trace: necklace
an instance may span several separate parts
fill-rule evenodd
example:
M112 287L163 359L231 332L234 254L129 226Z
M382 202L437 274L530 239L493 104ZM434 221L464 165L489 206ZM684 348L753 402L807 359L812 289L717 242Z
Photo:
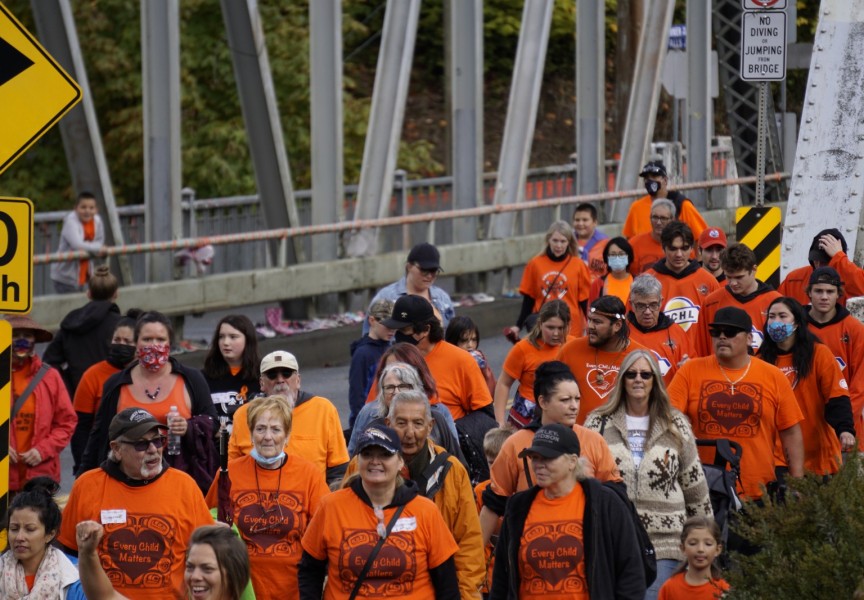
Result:
M275 492L270 492L270 500L271 506L265 508L263 503L264 499L262 496L259 481L258 470L262 467L255 462L255 478L257 493L262 512L262 521L258 524L254 524L250 529L250 533L260 533L272 526L269 516L277 512L279 515L279 519L278 523L284 523L284 517L281 504L279 500L280 495L282 468L286 462L283 461L278 470L277 487Z
M742 381L747 375L752 364L752 360L748 359L748 363L746 368L743 374L737 379L733 382L728 376L725 369L717 362L718 367L726 380L730 386L730 392L733 396L735 392L735 385Z
M152 401L155 401L158 397L161 391L161 386L157 386L153 392L145 388L144 391L145 395Z

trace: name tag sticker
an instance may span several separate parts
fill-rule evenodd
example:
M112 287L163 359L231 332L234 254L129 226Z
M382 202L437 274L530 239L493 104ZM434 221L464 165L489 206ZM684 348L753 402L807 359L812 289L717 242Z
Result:
M109 510L102 510L100 522L104 525L109 524L125 524L127 520L125 509L113 509Z
M394 525L392 532L395 533L405 531L413 531L417 529L416 517L407 517L405 518L399 518Z

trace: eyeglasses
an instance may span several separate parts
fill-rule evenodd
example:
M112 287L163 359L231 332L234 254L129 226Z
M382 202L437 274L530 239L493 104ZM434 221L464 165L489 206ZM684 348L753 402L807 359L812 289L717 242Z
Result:
M643 312L650 309L653 313L660 309L660 302L642 303L636 302L632 304L635 312Z
M387 531L386 526L384 519L385 515L384 516L383 508L375 506L373 510L374 514L378 521L376 528L377 533L381 539L386 539L387 535Z
M412 263L421 273L422 275L427 276L435 277L439 274L440 268L433 268L429 269L423 268L417 263Z
M136 452L146 452L151 444L157 449L162 448L165 444L168 436L158 436L153 438L136 441L135 442L123 440L117 440L121 443L129 445L133 447Z
M624 371L624 377L629 380L634 380L638 378L645 380L653 379L653 373L650 371Z
M263 373L270 381L274 380L281 374L284 379L290 379L296 371L289 369L284 369L271 369Z
M384 385L382 389L387 394L393 394L397 392L403 392L415 390L412 384L403 383L396 385Z
M733 338L739 334L744 332L744 330L734 327L727 327L723 326L719 327L711 326L709 329L709 333L712 338L718 338L722 336L728 338Z

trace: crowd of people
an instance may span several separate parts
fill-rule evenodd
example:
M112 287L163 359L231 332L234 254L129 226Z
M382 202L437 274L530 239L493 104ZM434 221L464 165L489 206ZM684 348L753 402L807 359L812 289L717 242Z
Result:
M726 542L716 521L702 464L713 460L697 440L729 439L742 447L739 495L758 504L807 471L830 478L864 438L864 376L860 373L864 328L844 307L846 293L864 293L864 271L850 261L842 234L833 228L813 239L807 266L792 271L777 291L758 279L754 251L707 224L691 201L668 188L666 167L655 160L642 169L647 195L634 203L620 237L609 238L599 229L597 207L580 203L569 221L554 221L537 256L528 261L518 290L524 298L514 324L504 332L514 343L502 365L492 365L480 348L480 329L436 283L441 267L440 251L426 242L409 250L402 279L380 290L370 303L361 338L353 343L345 399L350 412L344 424L333 401L302 387L299 356L282 348L261 356L255 327L245 315L228 315L217 323L202 371L171 356L174 334L170 319L158 312L118 309L118 282L107 269L80 260L55 273L58 292L87 290L88 304L69 313L55 334L22 315L6 317L12 327L9 548L0 558L0 595L4 598L194 598L204 600L394 597L426 599L593 598L649 599L719 598L728 587L716 563ZM68 248L88 248L102 239L93 197L81 197L63 228ZM61 476L59 454L71 444L76 478L62 512L54 499ZM40 359L37 343L49 343Z

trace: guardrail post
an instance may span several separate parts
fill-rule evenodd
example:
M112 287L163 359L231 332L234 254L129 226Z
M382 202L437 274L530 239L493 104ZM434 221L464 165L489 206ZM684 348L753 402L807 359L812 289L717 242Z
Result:
M398 209L401 215L405 216L409 214L406 185L407 181L407 172L402 169L398 169L394 172L393 193L396 198ZM402 239L401 240L401 249L408 249L410 242L410 225L404 224L401 228Z

